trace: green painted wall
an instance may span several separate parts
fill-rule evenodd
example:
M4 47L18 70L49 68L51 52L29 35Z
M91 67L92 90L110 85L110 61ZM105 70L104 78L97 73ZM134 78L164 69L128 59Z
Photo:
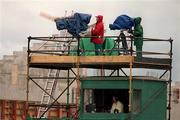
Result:
M155 80L151 80L135 79L134 77L133 82L133 89L136 89L141 90L141 111L138 113L133 112L129 113L112 114L110 113L84 113L81 109L80 116L80 120L125 120L129 118L129 117L133 120L166 120L166 115L167 95L167 88L166 81ZM98 78L88 77L90 78L85 78L81 80L81 90L86 89L128 89L129 85L129 83L128 78L122 77L114 77ZM81 107L83 107L83 96L84 98L83 92L81 92Z

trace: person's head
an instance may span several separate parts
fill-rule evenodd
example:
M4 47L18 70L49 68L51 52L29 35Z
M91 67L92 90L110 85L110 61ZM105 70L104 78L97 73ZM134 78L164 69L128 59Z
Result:
M134 18L134 22L136 26L137 25L141 23L142 19L141 17L138 17Z
M120 33L123 33L123 30L121 28Z
M94 17L96 17L96 22L99 23L97 22L102 22L103 20L103 16L102 15L98 15Z
M114 96L113 97L113 102L117 102L118 101L118 97Z

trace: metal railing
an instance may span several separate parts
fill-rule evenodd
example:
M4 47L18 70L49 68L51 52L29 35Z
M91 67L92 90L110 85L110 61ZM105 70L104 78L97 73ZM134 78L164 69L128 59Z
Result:
M78 38L75 38L71 36L63 37L30 37L32 36L28 37L28 45L29 43L28 51L30 55L33 54L45 54L62 55L69 55L71 54L66 54L64 53L77 52L78 57L79 56L81 56L81 53L86 52L96 52L96 50L84 50L80 48L80 40L83 38L93 38L98 36L86 36ZM171 39L162 39L146 38L142 38L144 43L149 42L154 42L152 43L158 42L162 42L159 44L161 46L162 44L161 43L164 42L169 42L170 46L169 50L166 50L169 52L148 51L139 51L142 52L142 55L154 55L158 56L163 55L169 56L166 58L170 58L170 57L172 54L172 41L174 41L170 38ZM106 49L100 52L109 52L116 51L119 53L123 53L124 51L124 49L119 47L120 46L122 41L119 37L120 36L105 36L102 38L111 38L112 40L112 42L114 42L116 46L114 46L114 48L110 50L108 49L107 51ZM133 49L133 42L135 38L139 38L138 37L128 36L126 36L127 40L125 41L130 42L129 48L127 51L129 54L135 56L135 52L136 53L140 52ZM55 43L57 42L62 43L68 43L69 49L63 50L58 50L48 49L46 48L51 48L55 47ZM34 50L31 46L32 41L40 41L45 43L41 43L45 46L44 50L42 45L41 48L41 49ZM66 41L62 40L59 39L63 38L67 39ZM51 42L48 47L47 43L50 42ZM152 48L153 50L153 47Z

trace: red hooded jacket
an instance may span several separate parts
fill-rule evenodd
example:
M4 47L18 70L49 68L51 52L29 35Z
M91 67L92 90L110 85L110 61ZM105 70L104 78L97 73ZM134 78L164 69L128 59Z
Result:
M104 29L103 20L103 16L99 15L97 17L97 22L95 27L96 28L91 30L91 35L94 36L99 36L97 37L91 38L91 41L96 44L103 44Z

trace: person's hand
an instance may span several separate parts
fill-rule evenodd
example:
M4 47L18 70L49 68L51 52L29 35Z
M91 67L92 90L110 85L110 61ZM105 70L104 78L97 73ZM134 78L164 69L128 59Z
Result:
M129 34L133 34L133 30L131 29L129 29L128 32Z
M95 27L96 23L94 23L88 26L89 27L93 27L91 28Z

